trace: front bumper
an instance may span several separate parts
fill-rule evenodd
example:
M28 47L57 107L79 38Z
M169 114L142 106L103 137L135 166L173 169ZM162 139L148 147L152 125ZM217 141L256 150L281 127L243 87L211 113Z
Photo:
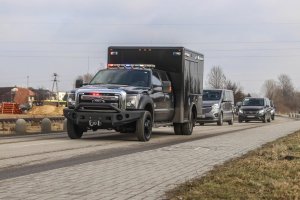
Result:
M265 114L257 114L253 115L252 113L252 115L244 114L239 113L239 120L246 121L246 120L249 121L263 121L265 118Z
M63 111L64 116L69 120L70 120L75 124L81 127L85 127L101 129L114 128L131 123L136 121L143 116L143 115L145 111L143 110L131 111L124 110L126 111L109 112L91 111L86 111L67 108L66 107Z
M208 123L213 122L217 122L219 119L219 114L217 113L213 113L209 112L211 113L205 113L204 118L198 118L198 120L196 121L201 122Z

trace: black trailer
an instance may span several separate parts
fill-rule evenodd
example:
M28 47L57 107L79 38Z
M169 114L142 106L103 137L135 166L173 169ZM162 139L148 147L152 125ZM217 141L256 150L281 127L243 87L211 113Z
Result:
M204 60L204 56L201 54L187 49L183 47L127 47L113 46L108 48L108 64L150 64L156 65L154 68L165 71L170 75L175 97L175 114L173 119L173 123L183 124L189 121L191 117L192 109L196 109L197 117L198 118L202 117L202 102L203 82Z

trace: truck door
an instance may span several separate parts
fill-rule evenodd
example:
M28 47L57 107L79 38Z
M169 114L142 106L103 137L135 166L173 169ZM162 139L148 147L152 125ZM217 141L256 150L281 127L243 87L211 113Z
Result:
M170 117L170 108L167 102L168 100L169 102L170 97L162 92L162 82L158 72L153 70L152 81L153 88L153 92L151 95L152 100L153 98L154 106L154 117L155 121L168 121Z
M165 110L164 114L167 115L164 117L168 120L166 121L171 121L173 119L174 111L174 98L173 93L164 93L164 101L162 106L166 109ZM161 81L170 81L170 80L166 72L164 71L160 71L159 69L158 73L160 77Z

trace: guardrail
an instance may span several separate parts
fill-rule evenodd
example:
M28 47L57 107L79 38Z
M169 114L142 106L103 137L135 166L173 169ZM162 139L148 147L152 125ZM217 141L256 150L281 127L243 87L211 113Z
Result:
M289 117L291 118L300 119L300 114L296 113L289 113Z

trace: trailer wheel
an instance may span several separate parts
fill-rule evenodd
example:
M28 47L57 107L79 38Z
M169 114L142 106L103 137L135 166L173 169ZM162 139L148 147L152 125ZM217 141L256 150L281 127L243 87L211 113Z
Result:
M195 126L196 118L196 114L194 112L190 112L190 121L186 123L183 123L181 127L182 133L182 135L191 135L193 131L193 127Z
M70 120L68 118L67 123L67 132L70 139L80 139L82 137L83 133L83 128L82 128L75 124Z
M139 141L141 141L145 142L150 140L152 132L152 117L149 111L145 111L145 112L142 117L138 120L137 119L136 126L136 132L135 132L137 137Z
M175 123L173 124L174 128L175 135L182 135L181 126L181 124L177 123Z

